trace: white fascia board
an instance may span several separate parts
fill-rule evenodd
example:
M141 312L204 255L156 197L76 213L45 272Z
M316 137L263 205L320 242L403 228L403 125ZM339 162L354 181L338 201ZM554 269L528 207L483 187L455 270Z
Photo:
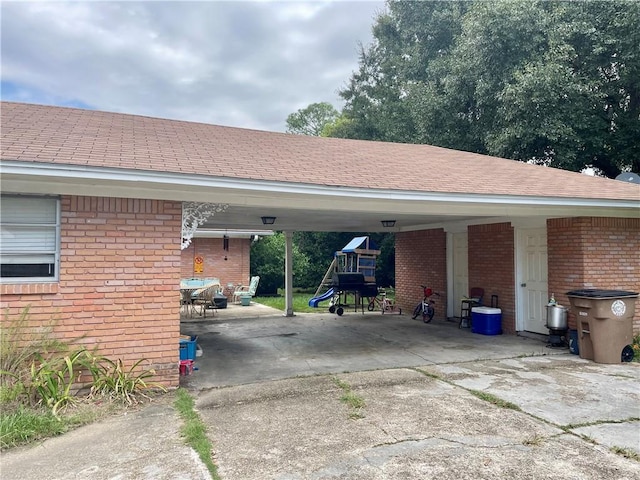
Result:
M444 205L448 208L457 204L468 210L469 205L502 208L493 212L493 216L518 215L518 207L560 207L561 216L572 207L604 209L639 209L639 201L582 198L448 193L376 189L280 182L144 171L122 169L89 167L2 160L1 191L10 191L31 186L37 190L23 193L96 195L99 190L99 196L116 196L181 201L221 202L250 206L283 206L297 208L290 200L295 197L298 203L301 196L309 197L310 205L316 205L321 197L332 201L331 209L341 206L334 203L348 199L352 208L354 201L360 200L367 203L378 200L382 202L423 205L427 202ZM265 204L265 196L286 201L274 201L270 204Z

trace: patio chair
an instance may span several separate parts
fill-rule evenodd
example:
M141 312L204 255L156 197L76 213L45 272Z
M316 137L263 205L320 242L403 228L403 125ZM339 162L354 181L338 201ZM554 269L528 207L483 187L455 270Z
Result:
M217 307L214 301L214 297L218 290L219 285L215 284L195 292L195 296L193 299L193 304L195 309L198 305L201 309L200 314L206 318L206 313L207 309L212 309L212 315L215 316L215 311Z
M248 296L252 297L255 296L257 288L260 278L259 276L252 277L249 286L240 286L234 291L233 296L233 303L240 303L240 296Z
M194 300L192 296L194 290L186 288L181 288L180 293L181 296L180 301L181 310L184 310L185 314L189 317L191 317L193 313L194 309Z

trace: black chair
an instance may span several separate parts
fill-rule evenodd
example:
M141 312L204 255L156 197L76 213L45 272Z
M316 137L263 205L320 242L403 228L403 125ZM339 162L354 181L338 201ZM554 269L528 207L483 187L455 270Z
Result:
M477 306L481 306L482 304L484 293L484 289L479 287L472 287L470 291L469 297L463 298L461 302L461 314L460 319L459 328L465 327L471 327L471 318L472 308Z

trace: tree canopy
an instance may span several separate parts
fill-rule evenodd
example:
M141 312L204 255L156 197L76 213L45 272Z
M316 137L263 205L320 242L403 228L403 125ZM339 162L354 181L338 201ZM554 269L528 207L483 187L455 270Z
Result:
M286 120L287 127L286 132L290 133L314 136L320 136L324 127L328 124L332 122L338 117L339 113L330 103L324 102L311 104L307 107L289 115Z
M284 287L285 251L285 244L286 240L283 232L276 232L272 235L263 237L251 244L250 265L250 269L251 275L260 275L260 280L257 291L257 295L264 295L277 294L278 289ZM305 275L309 268L309 262L307 257L294 243L292 253L293 264L294 286L300 286L296 281Z
M620 0L580 2L514 0L492 1L406 1L388 0L386 11L378 17L373 27L374 43L361 49L359 67L340 94L347 103L342 112L324 130L330 136L400 142L423 143L526 161L576 171L589 167L608 177L614 177L622 171L640 172L640 3Z

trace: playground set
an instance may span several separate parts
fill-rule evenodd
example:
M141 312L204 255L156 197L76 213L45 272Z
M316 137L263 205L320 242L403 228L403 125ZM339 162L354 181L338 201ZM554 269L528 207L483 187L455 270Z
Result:
M373 311L379 305L382 312L395 311L394 303L386 296L384 289L378 288L375 281L376 258L381 252L373 241L367 236L353 238L342 250L335 252L333 260L314 295L309 301L309 306L318 308L320 303L329 300L329 312L341 316L344 312L344 307L351 305L348 299L352 295L355 312L360 305L364 313L364 299L367 299L368 310Z

